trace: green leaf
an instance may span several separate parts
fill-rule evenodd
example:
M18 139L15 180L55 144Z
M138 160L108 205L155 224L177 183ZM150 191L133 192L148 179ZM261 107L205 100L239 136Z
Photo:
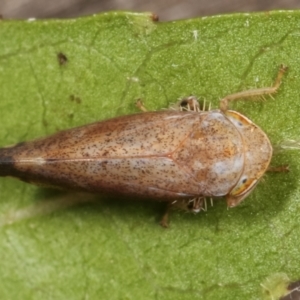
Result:
M274 156L273 165L289 164L290 173L267 174L252 194L237 208L227 210L224 200L214 201L214 206L197 215L173 212L169 230L162 229L157 222L162 210L161 204L156 202L126 201L107 196L74 195L46 190L9 178L0 178L0 250L1 256L0 299L257 299L261 297L271 299L272 292L261 287L267 279L280 273L295 280L300 278L299 238L300 184L299 150L286 150ZM137 111L133 102L141 97L148 109L155 110L167 107L178 98L192 94L211 102L213 107L218 108L219 99L228 94L250 88L270 86L275 78L280 63L290 66L278 93L271 100L233 103L232 108L247 116L264 129L274 145L283 140L299 140L300 94L299 90L300 66L300 13L291 11L219 16L164 23L153 22L151 14L115 12L72 20L22 21L0 21L0 145L4 146L50 134L58 130Z

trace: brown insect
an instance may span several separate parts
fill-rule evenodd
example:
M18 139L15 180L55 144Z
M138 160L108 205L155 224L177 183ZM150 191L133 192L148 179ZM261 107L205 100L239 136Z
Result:
M229 102L245 97L276 93L287 67L281 66L273 86L245 91L227 96L220 101L220 109L205 111L200 109L195 97L191 97L181 100L178 110L167 110L155 112L147 112L119 117L59 132L51 136L0 149L0 176L13 176L30 183L46 185L54 187L98 193L103 192L146 197L167 202L171 204L177 201L179 205L196 212L202 209L205 197L225 197L228 207L234 207L250 194L268 168L272 155L272 146L266 134L250 120L236 111L228 110ZM167 227L167 214L165 214L161 224Z

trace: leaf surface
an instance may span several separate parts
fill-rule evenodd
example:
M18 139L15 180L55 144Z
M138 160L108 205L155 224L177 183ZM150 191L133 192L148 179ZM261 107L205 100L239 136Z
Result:
M272 291L262 289L261 285L271 276L280 272L292 279L300 278L299 237L300 187L299 183L300 159L298 149L274 154L273 165L289 164L290 173L266 175L253 193L237 208L227 210L224 201L215 201L213 207L197 215L176 212L171 215L171 228L165 231L156 222L162 211L162 204L120 199L103 195L95 196L48 191L10 178L0 178L0 250L1 256L0 299L236 299L271 299ZM271 100L234 103L231 107L246 115L266 132L274 145L283 140L299 140L300 20L299 12L286 11L255 14L237 14L164 23L154 22L150 14L115 12L72 20L22 21L0 21L0 145L4 146L39 137L64 129L111 117L135 112L134 100L141 98L149 110L164 109L181 97L193 94L210 102L216 109L220 98L231 93L255 87L271 86L280 64L290 66L278 93Z

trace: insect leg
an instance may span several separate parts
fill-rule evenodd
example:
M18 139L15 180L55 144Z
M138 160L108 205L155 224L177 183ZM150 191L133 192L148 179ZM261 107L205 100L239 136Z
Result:
M178 105L178 109L181 111L193 111L197 112L201 111L198 99L194 96L189 96L189 97L181 99L179 101L177 105Z
M289 172L289 165L281 165L279 166L274 167L270 166L269 166L267 170L269 172Z
M232 94L227 96L220 100L220 110L224 112L228 110L228 106L230 101L238 100L238 99L250 97L255 96L261 96L263 95L276 93L281 83L281 80L285 72L287 71L288 67L283 65L281 65L278 72L277 76L274 82L273 86L269 87L260 88L256 89L252 89Z
M160 222L160 225L165 228L168 228L169 226L169 215L171 208L173 204L173 201L169 201L171 202L168 202L166 207L165 210L165 211Z
M147 112L148 111L144 105L141 99L138 99L135 104L137 108L143 112Z

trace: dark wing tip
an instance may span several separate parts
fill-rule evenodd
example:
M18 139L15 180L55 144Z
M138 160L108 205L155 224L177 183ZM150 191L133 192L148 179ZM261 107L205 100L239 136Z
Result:
M3 148L1 149L0 150L0 176L12 176L14 172L14 167L15 163L14 159L12 155L9 155L9 148Z

